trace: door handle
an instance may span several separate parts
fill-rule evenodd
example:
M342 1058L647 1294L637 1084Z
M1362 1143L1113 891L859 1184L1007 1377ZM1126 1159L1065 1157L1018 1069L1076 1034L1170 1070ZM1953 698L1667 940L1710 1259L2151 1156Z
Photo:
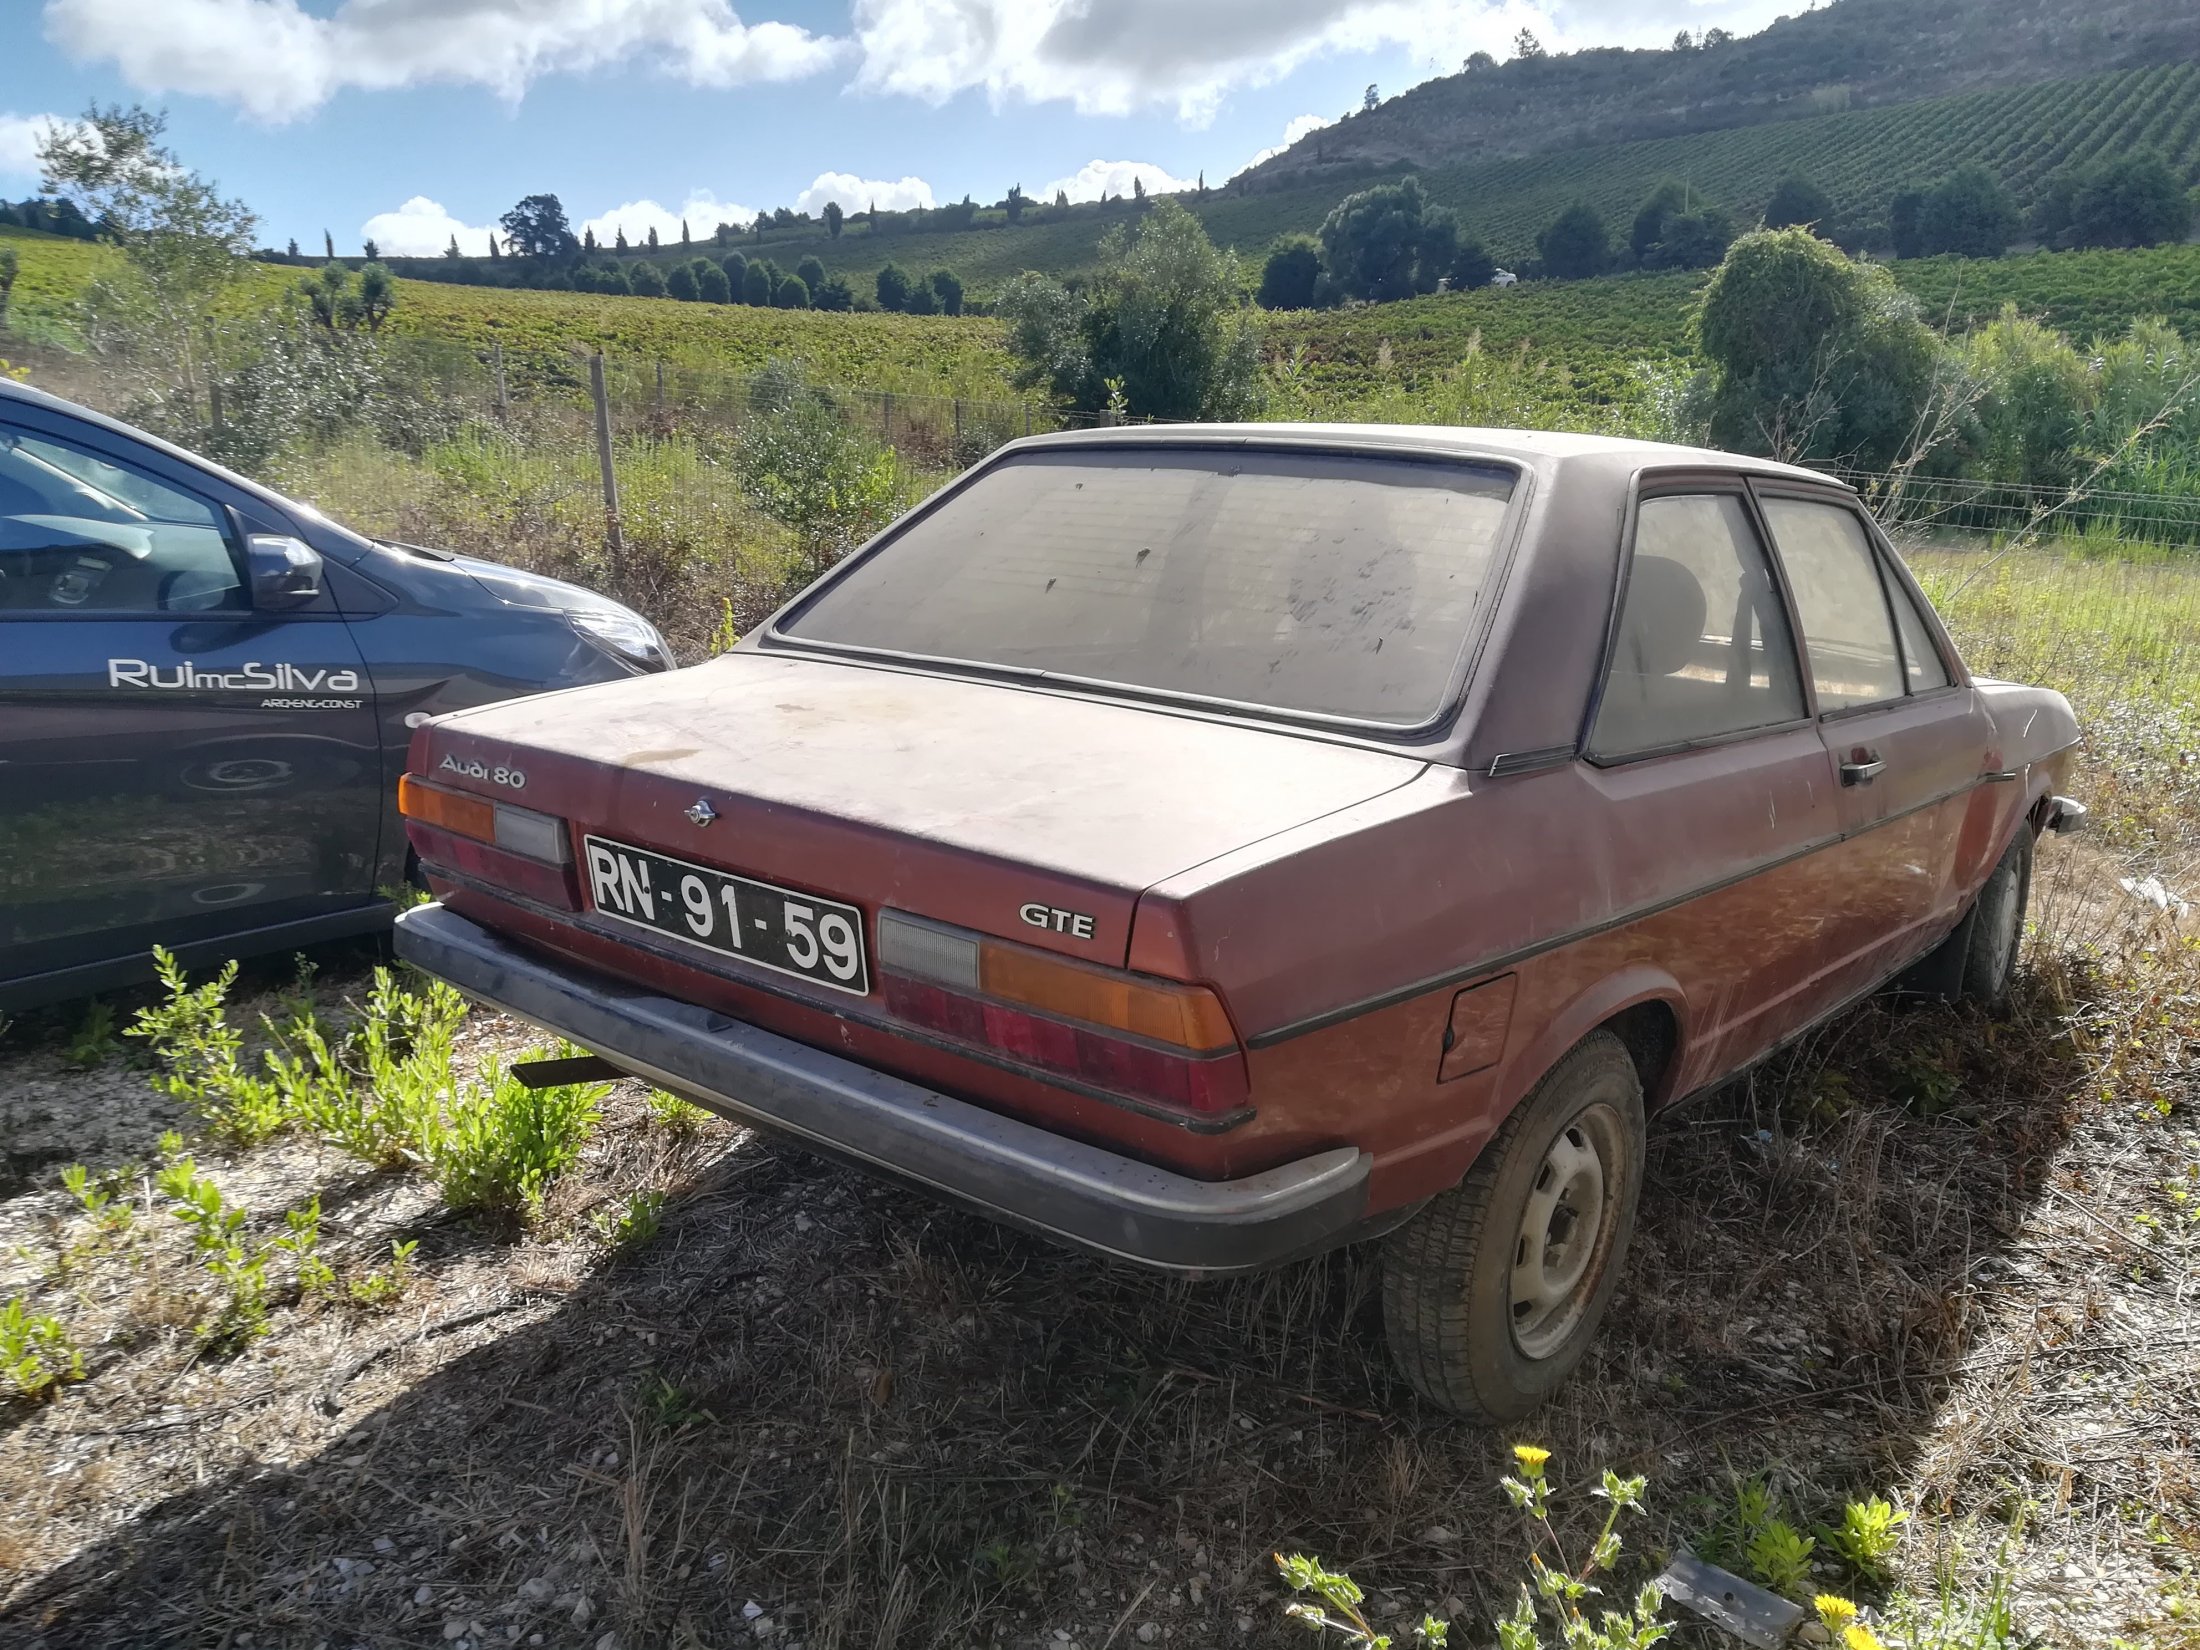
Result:
M1843 786L1853 786L1869 784L1886 769L1886 763L1875 750L1859 749L1839 766Z

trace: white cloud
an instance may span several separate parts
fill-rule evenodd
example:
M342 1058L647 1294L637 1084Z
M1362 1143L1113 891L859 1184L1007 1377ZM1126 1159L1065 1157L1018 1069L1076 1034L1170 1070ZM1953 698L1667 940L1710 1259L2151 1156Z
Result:
M930 184L920 177L906 176L897 181L867 180L850 173L828 172L819 174L811 186L797 197L793 208L817 215L828 201L837 201L846 213L866 212L874 205L885 211L901 211L919 207L929 209L937 204Z
M112 62L133 86L150 94L196 94L232 102L262 121L283 122L312 112L344 88L389 89L427 82L480 85L515 101L543 75L584 71L638 58L699 86L799 79L829 67L846 43L781 22L743 23L727 0L344 0L327 16L307 12L297 0L45 0L47 37L76 59Z
M413 196L394 211L378 213L359 227L361 240L373 240L385 255L424 257L443 253L455 235L461 252L470 256L484 255L494 225L470 226L451 215L441 204L424 196Z
M1259 151L1247 164L1246 169L1257 166L1287 150L1312 133L1335 124L1334 118L1315 114L1306 114L1295 118L1287 125L1280 144Z
M1195 188L1195 181L1175 178L1163 168L1152 163L1095 159L1070 176L1049 183L1036 195L1039 200L1050 200L1063 191L1073 203L1098 201L1106 195L1131 196L1134 179L1143 184L1146 195L1177 193Z
M0 112L0 175L21 175L36 178L40 171L36 148L51 127L70 124L64 117L50 114L24 115Z
M684 220L693 242L709 243L719 222L745 227L753 223L758 214L757 208L720 201L708 191L692 192L676 211L650 199L627 202L574 226L577 235L592 231L600 246L611 247L622 229L631 247L645 246L650 229L656 229L661 244L678 245Z

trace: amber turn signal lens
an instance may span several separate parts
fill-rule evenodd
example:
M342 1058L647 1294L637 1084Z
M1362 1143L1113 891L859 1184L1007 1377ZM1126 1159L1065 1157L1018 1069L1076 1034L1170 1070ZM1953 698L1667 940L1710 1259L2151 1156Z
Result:
M1220 1000L1206 988L1167 983L1081 965L1028 949L986 942L980 946L980 989L987 995L1052 1015L1122 1032L1157 1043L1203 1052L1235 1047L1235 1035Z
M433 785L406 774L399 781L399 808L403 817L484 842L495 839L495 804L485 799Z

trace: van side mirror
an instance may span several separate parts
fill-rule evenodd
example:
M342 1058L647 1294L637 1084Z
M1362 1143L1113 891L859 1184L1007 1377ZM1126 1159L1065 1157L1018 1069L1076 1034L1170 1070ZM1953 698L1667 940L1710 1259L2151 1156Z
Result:
M247 538L247 558L254 609L262 611L291 611L317 601L323 593L323 559L317 551L296 537L256 534Z

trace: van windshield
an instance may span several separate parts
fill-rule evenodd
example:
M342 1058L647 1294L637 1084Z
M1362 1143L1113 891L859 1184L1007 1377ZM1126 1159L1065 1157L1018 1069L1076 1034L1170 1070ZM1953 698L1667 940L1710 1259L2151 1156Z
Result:
M1516 477L1503 467L1356 455L1117 448L1032 453L1007 460L904 526L780 626L780 635L799 641L1380 724L1415 726L1442 711L1482 600Z

